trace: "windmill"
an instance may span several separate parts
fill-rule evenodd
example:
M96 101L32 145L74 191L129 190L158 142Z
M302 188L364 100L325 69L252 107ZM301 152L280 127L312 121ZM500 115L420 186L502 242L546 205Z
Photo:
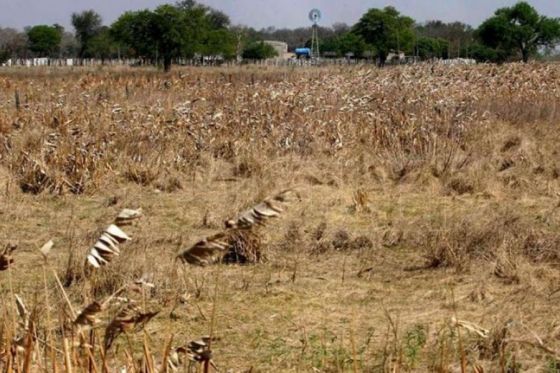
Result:
M314 8L309 13L309 20L313 23L312 28L311 51L311 57L316 58L320 57L319 41L318 32L318 24L321 18L321 10Z

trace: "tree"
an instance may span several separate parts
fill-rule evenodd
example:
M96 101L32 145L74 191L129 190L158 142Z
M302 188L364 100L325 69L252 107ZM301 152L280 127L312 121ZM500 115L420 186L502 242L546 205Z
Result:
M442 38L420 37L417 39L416 48L417 56L421 59L444 58L448 58L449 43L448 40Z
M208 37L208 33L213 29L209 20L208 15L209 8L195 3L195 6L186 9L182 11L185 21L183 36L184 36L183 45L181 51L182 56L191 58L198 54L205 54L208 52L205 48L204 44Z
M191 10L195 8L196 7L200 7L200 3L199 5L195 0L182 0L176 2L176 6L178 9L185 10Z
M376 49L381 64L383 65L389 53L393 51L398 52L412 50L414 38L414 31L413 29L414 21L411 17L403 16L394 8L389 6L383 9L371 9L363 15L356 25L353 28L353 32L357 35L361 36L367 43Z
M236 56L237 48L237 39L235 34L226 29L215 29L217 30L212 30L207 33L202 51L202 54L209 56L210 55L217 55L221 56L225 59L231 59Z
M251 36L249 39L253 41L266 40L274 40L283 41L288 44L288 48L291 52L296 48L311 44L312 28L310 27L302 27L294 29L275 29L273 26L256 32L253 31ZM347 26L343 24L334 24L332 28L318 26L318 32L320 40L330 40L345 33Z
M80 48L78 54L80 58L88 57L87 51L88 51L90 41L100 32L102 24L102 19L100 15L93 10L87 10L80 13L73 13L71 20L76 33L76 37L80 44Z
M485 46L479 43L473 43L469 48L469 55L476 60L482 62L493 62L498 61L504 57L500 57L495 49Z
M234 57L237 40L235 40L235 34L228 30L231 24L229 16L221 11L198 3L194 0L183 0L176 3L175 7L181 10L185 17L186 23L185 35L186 39L182 51L183 56L192 57L196 54L207 55L221 55L227 58Z
M235 56L237 41L235 35L224 26L229 23L229 18L221 13L199 4L191 0L185 0L173 5L161 5L153 11L147 9L123 14L111 27L110 35L122 46L130 48L137 57L145 58L156 62L161 58L163 62L164 71L169 71L173 60L179 57L193 57L197 55L221 55L226 58L231 58Z
M328 38L324 38L320 39L320 51L324 58L325 57L336 57L340 56L338 49L337 38L335 37L330 37ZM306 43L306 46L311 44Z
M366 44L362 37L350 32L348 32L340 36L335 39L335 46L336 50L339 55L344 56L351 52L355 57L361 57L366 49Z
M148 10L134 11L126 12L122 15L111 25L110 30L111 36L124 48L130 48L132 56L143 58L155 61L156 56L155 43L153 36L152 23L152 12Z
M252 28L246 26L240 25L236 25L229 28L230 33L232 33L235 38L236 48L236 57L239 58L242 56L243 51L245 47L249 42L257 39L257 31Z
M224 29L228 28L231 24L231 21L228 15L219 10L208 8L208 20L212 29Z
M62 38L60 46L60 55L63 57L74 57L78 54L79 50L79 44L75 37L73 33L65 31L62 35Z
M530 5L526 2L520 2L512 7L498 9L493 16L482 23L476 33L482 45L494 50L498 61L503 61L507 59L520 56L524 62L528 62L531 56L535 55L541 47L554 47L560 40L560 20L557 18L550 18L541 15Z
M62 37L60 29L54 26L42 25L38 25L28 29L27 34L29 46L29 50L40 56L47 56L51 57L57 53L59 49Z
M171 67L172 59L181 55L182 48L185 40L186 19L185 14L175 7L170 5L161 5L153 12L152 21L153 33L151 38L155 39L158 52L163 58L164 71L169 71Z
M248 59L259 60L270 58L277 56L277 52L271 45L267 44L262 41L258 42L254 42L248 45L244 50L242 56L244 59Z
M366 50L367 46L362 37L351 32L347 32L338 36L320 40L320 49L324 56L329 57L343 57L350 54L357 58L361 58Z
M334 33L334 34L339 36L345 34L351 30L350 26L343 22L336 22L332 25L332 29Z
M105 59L115 57L118 55L118 46L117 44L111 35L108 27L104 26L99 32L99 33L90 40L88 44L87 54L95 58L101 59L102 63L103 63Z
M0 56L1 54L0 62L4 62L8 59L13 58L18 58L25 57L27 54L28 41L26 33L16 30L12 28L0 28Z
M111 34L116 40L132 48L137 56L149 59L156 62L161 57L163 61L164 70L169 72L173 58L182 55L183 50L189 40L189 24L186 16L192 10L188 9L184 10L175 6L169 5L161 5L153 11L148 10L144 10L133 12L128 12L122 15L111 27Z
M447 41L448 49L445 53L460 57L467 54L468 49L472 43L474 31L471 26L460 22L447 23L437 20L433 20L416 26L416 32L419 40L425 37L433 39L443 40Z
M6 62L10 57L9 52L4 49L0 49L0 64L2 64Z
M154 33L154 13L147 9L146 10L126 12L122 15L112 24L110 29L111 35L122 46L131 49L131 55L141 58L150 60L154 63L158 57L158 45Z

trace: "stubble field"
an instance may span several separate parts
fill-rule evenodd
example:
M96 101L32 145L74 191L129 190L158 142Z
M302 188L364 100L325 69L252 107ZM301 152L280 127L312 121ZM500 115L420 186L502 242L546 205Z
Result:
M423 371L446 372L555 372L560 370L560 106L560 67L552 64L516 64L500 66L408 66L382 69L366 68L178 68L168 75L145 69L11 69L0 71L0 251L0 364L5 371L159 371L282 372L390 372ZM252 248L263 255L256 263L196 265L184 263L176 257L201 239L224 231L224 221L287 188L298 194L278 216L251 230L256 238ZM121 228L133 239L120 245L120 254L96 270L85 259L102 232L124 208L142 209L142 217ZM87 323L77 317L92 302L105 303ZM209 335L211 341L194 352L192 342ZM54 245L45 258L38 249L51 239ZM108 347L106 333L117 333Z

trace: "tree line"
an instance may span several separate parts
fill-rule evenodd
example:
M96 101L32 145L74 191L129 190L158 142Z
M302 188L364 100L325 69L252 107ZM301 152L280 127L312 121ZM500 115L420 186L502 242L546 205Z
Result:
M9 28L0 28L0 63L10 58L49 57L69 57L106 59L113 58L139 58L154 64L161 64L165 70L169 70L173 61L180 58L217 58L224 60L239 58L260 59L273 57L277 52L263 40L286 41L290 50L310 44L311 28L281 29L269 28L258 30L249 27L233 25L229 17L220 11L198 3L194 0L183 0L173 4L165 4L156 8L125 12L112 25L104 25L101 16L92 9L71 15L72 33L60 25L39 25L28 27L22 32ZM511 7L500 8L476 29L461 22L446 23L438 20L419 23L392 7L370 9L352 26L341 23L319 28L320 47L323 57L373 58L383 64L391 54L403 53L421 59L465 57L480 61L500 63L515 60L527 61L537 55L551 52L560 40L560 19L541 15L528 3L522 1Z

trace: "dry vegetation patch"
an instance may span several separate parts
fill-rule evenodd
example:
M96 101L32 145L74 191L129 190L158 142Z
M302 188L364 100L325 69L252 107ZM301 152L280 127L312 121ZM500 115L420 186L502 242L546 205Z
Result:
M0 364L4 370L31 371L53 366L78 371L178 371L217 367L221 371L440 371L556 371L560 360L560 271L560 196L558 150L559 72L555 65L512 65L496 66L407 66L383 69L360 68L274 69L180 69L165 76L143 69L9 70L0 74L0 295ZM121 229L131 240L102 254L108 244L96 245L122 208L142 208L144 218ZM272 196L295 186L299 197L286 209ZM205 267L189 265L196 249L211 253ZM47 255L37 250L52 238L55 244ZM88 254L101 266L95 270L85 265ZM244 228L267 221L267 225L251 231Z

